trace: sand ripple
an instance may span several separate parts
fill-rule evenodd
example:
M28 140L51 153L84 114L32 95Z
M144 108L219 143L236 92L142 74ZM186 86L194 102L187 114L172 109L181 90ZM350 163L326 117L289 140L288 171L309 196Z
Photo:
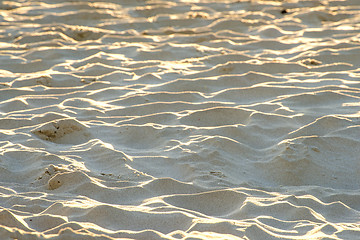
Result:
M360 103L359 62L360 58L359 23L360 6L357 0L241 1L91 1L17 1L0 2L0 239L114 239L118 238L141 239L359 239L360 233L360 164Z

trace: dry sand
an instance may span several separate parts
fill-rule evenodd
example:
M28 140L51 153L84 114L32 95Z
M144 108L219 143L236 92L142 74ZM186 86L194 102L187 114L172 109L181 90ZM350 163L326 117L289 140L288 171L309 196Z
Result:
M125 0L101 1L17 0L0 3L0 239L261 239L360 239L360 0L231 1L199 0L156 1Z

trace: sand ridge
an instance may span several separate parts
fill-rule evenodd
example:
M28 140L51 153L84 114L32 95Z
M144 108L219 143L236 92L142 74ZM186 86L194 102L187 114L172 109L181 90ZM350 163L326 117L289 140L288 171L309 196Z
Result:
M56 0L30 1L17 0L0 2L0 239L360 239L360 201L359 186L360 126L359 103L360 99L359 66L360 55L359 22L360 5L357 0L312 0L174 1L60 1Z

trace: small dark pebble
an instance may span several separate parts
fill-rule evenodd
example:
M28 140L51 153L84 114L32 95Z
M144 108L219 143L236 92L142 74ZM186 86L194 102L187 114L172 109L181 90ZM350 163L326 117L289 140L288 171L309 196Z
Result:
M285 14L289 12L285 9L284 8L281 12L281 14Z

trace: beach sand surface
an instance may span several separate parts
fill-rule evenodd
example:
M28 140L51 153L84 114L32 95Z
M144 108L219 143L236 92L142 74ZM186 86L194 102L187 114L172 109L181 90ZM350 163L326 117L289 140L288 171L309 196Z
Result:
M249 240L294 239L360 239L360 0L240 0L174 0L121 0L105 1L15 0L0 2L0 239L245 239Z

